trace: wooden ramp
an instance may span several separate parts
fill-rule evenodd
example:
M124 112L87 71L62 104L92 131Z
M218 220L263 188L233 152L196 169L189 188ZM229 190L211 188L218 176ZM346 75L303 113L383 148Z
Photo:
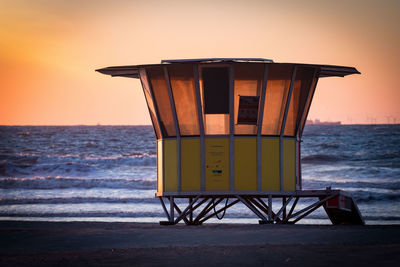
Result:
M325 202L323 206L329 218L334 225L344 224L351 225L363 225L365 224L357 205L351 195L349 195L342 191L335 197Z

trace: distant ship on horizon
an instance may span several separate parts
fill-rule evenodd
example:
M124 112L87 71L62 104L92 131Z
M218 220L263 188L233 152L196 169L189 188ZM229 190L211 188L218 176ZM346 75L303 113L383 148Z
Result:
M307 120L306 123L306 124L311 125L341 125L341 121L336 121L332 122L330 121L321 121L318 119L313 120L315 121L311 120Z

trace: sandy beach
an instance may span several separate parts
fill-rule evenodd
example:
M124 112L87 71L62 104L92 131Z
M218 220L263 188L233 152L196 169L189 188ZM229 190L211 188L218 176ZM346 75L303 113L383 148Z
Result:
M396 266L400 259L400 226L327 226L305 225L251 225L211 224L200 226L161 226L157 224L133 223L64 222L26 222L2 221L0 225L0 266L139 266L287 266L377 266Z

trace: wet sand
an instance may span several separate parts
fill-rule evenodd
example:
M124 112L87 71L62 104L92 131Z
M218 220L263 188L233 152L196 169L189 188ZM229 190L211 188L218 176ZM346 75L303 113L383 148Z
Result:
M161 226L157 224L133 223L64 222L9 222L0 222L0 266L170 266L341 266L397 266L400 261L400 225L390 226L331 226L301 225L253 225L211 224L199 226Z

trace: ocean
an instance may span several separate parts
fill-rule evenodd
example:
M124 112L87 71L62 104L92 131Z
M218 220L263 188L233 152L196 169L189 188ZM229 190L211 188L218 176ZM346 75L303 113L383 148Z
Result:
M59 221L90 221L157 222L166 219L159 201L155 196L156 188L156 140L151 126L0 126L0 220ZM367 224L400 224L400 125L307 125L304 132L301 155L302 159L303 189L324 189L330 185L333 189L342 189L352 194ZM227 210L223 223L258 223L258 218L243 205L237 205ZM309 224L330 224L324 210L320 208L299 222ZM307 200L297 208L305 207ZM216 218L209 223L219 222Z

